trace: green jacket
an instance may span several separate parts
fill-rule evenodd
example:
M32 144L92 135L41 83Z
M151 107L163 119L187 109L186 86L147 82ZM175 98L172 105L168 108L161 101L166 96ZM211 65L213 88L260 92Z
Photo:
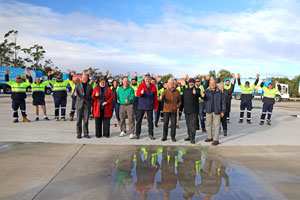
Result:
M133 88L131 86L127 86L127 87L125 90L123 86L121 88L120 86L117 92L118 100L122 106L122 104L129 104L133 103L133 102L135 95ZM125 102L125 99L129 99L132 101L126 102Z

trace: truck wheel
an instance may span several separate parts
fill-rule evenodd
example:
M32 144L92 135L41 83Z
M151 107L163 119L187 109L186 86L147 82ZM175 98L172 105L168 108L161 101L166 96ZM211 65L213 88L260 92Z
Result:
M241 100L241 96L242 95L238 94L236 95L235 96L236 101L237 100Z
M5 87L4 89L4 93L7 94L11 94L11 87Z
M280 95L276 95L275 97L275 101L278 102L280 102L282 99Z
M51 93L51 89L47 88L45 90L45 94L48 95L52 94Z

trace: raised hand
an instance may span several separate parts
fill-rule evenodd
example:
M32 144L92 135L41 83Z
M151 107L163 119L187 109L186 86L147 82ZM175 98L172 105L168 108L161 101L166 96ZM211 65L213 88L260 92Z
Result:
M279 85L279 84L278 80L275 80L275 84L278 85Z
M111 74L109 74L108 73L107 78L110 78L111 76Z
M205 80L204 76L203 78L202 76L201 81L204 82Z
M242 78L241 77L240 73L238 73L237 76L238 79Z
M127 72L126 75L126 77L129 77L130 73L131 72Z
M197 78L201 79L199 78L201 77L200 74L199 75L198 73Z
M123 78L124 76L121 74L118 75Z
M186 78L184 79L189 80L189 78L188 74L186 74Z
M162 76L158 76L157 79L158 82L160 82L162 78L160 77Z
M175 79L175 77L173 75L169 78L174 79Z
M6 69L6 74L10 74L10 70L8 69Z
M71 72L72 77L75 73L75 71L73 69Z
M48 71L48 76L52 75L51 74L51 71Z
M67 71L70 75L71 71L69 68Z
M30 71L29 67L28 69L27 67L27 76L31 76Z
M89 68L88 70L88 74L91 74L91 70Z
M137 77L138 75L136 71L134 74L134 77Z
M262 82L266 82L270 79L267 78Z
M109 70L106 71L106 77L109 73Z
M232 73L232 78L235 78L235 73Z
M256 76L258 80L260 78L260 74L258 74Z
M193 89L193 93L195 96L196 92L196 89L194 87Z
M206 76L206 80L209 80L210 78L210 74L207 74Z
M221 76L221 72L218 72L217 77L220 77Z

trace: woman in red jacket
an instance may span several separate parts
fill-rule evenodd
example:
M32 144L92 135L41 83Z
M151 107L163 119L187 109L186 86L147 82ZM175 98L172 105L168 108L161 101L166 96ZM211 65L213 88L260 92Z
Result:
M103 128L103 136L109 138L110 134L110 118L112 117L113 111L113 106L112 102L114 98L114 97L113 93L109 87L107 87L104 79L100 79L98 84L94 89L92 93L92 99L94 99L92 112L95 119L96 138L97 137L98 138L102 137L102 126Z

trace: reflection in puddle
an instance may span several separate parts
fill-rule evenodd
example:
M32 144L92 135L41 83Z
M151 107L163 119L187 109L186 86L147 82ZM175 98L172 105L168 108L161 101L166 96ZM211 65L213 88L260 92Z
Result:
M273 194L266 192L263 187L255 182L247 173L226 167L224 163L214 157L209 155L205 150L191 148L175 147L147 147L139 148L130 152L121 152L116 159L114 165L111 183L120 190L126 190L130 193L137 199L212 199L248 199L272 199Z

